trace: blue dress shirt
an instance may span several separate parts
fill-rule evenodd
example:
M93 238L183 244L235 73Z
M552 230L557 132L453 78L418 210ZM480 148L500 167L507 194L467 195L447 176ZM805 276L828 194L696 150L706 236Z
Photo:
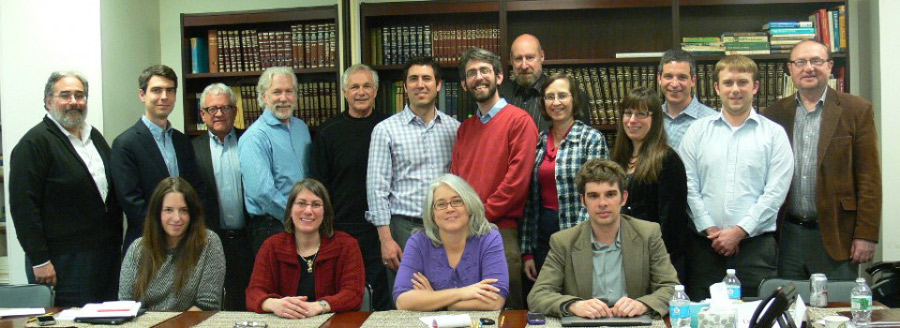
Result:
M688 201L698 233L713 226L723 229L739 226L751 237L764 233L775 231L777 213L787 194L793 173L793 155L787 135L782 127L752 110L748 118L740 127L732 127L721 114L698 119L685 133L678 152L684 162L688 187Z
M668 115L666 102L662 105L663 115L663 123L667 136L668 145L673 149L678 149L684 134L691 124L700 118L717 114L717 111L704 105L699 102L698 98L694 96L686 108L674 118Z
M243 176L245 206L249 214L257 216L267 214L283 221L288 196L294 184L306 177L311 141L309 130L306 124L298 118L292 116L288 124L281 123L270 110L266 109L257 121L252 124L243 135L238 144L241 172Z
M218 194L220 211L220 225L223 230L236 230L244 228L245 224L243 216L244 208L240 166L237 137L234 128L225 136L224 142L220 144L220 139L210 132L209 145Z
M172 140L173 130L170 123L167 121L166 129L164 129L155 124L144 115L141 118L142 122L148 127L164 160L171 177L178 177L179 176L178 160Z
M494 117L507 105L507 101L503 98L500 99L491 109L487 114L483 115L481 114L481 110L476 110L476 114L480 121L484 124L486 124Z

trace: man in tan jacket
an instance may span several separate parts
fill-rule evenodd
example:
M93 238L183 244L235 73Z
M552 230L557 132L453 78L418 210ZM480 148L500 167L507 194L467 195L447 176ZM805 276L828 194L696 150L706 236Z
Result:
M660 228L657 223L640 220L620 214L620 210L627 200L627 193L623 188L625 173L619 165L611 161L594 159L587 162L582 167L577 178L577 184L583 206L588 210L589 219L573 227L554 234L550 241L551 249L534 286L528 297L529 309L553 316L576 316L588 318L613 317L631 317L648 313L654 316L664 316L668 311L667 303L674 292L674 287L678 282L677 275L662 240Z

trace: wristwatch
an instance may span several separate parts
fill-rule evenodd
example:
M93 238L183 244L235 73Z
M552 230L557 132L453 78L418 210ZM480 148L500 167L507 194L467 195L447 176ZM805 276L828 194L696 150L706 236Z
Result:
M323 310L322 311L323 314L326 313L330 312L330 306L327 301L323 300L318 300L317 303L321 306Z

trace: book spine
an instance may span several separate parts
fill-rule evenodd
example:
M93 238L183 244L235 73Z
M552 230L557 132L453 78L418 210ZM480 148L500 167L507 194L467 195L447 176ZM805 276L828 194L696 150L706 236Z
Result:
M218 38L218 30L208 30L207 34L209 45L208 62L210 73L216 73L220 72L219 61L219 50L220 48Z

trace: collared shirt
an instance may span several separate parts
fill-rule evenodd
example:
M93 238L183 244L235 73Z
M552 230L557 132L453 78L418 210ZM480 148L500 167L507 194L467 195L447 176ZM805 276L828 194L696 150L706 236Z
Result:
M555 182L559 204L558 220L560 231L572 227L585 220L588 216L586 210L579 200L579 194L577 189L576 178L582 165L589 160L594 158L609 159L609 151L603 134L592 127L579 121L575 121L569 132L560 144L555 159ZM536 150L535 165L531 175L531 187L524 211L521 235L521 246L523 254L532 254L538 242L538 225L541 203L541 198L538 181L538 167L545 158L550 130L544 130L540 135Z
M242 229L245 224L243 216L244 207L243 202L243 194L241 182L241 174L237 138L234 128L225 136L224 141L209 131L209 143L218 196L220 213L220 223L223 230L233 230Z
M721 113L699 119L686 131L678 152L684 162L687 177L688 201L698 233L712 226L722 229L739 226L751 237L776 230L776 215L786 196L793 172L793 156L786 133L781 126L757 114L754 108L750 111L749 117L741 126L733 129Z
M534 84L529 87L524 87L520 85L512 79L507 80L502 83L498 91L500 92L502 97L512 104L525 110L533 119L536 125L538 131L543 131L549 128L552 122L543 118L541 114L540 102L543 101L541 94L541 87L548 76L542 73L540 77L536 80ZM587 102L582 102L582 104L587 104Z
M507 101L501 97L498 102L494 105L488 113L483 115L480 109L476 110L476 114L480 121L484 124L486 124L494 117L507 105Z
M595 240L593 234L591 234L593 270L594 276L592 280L592 297L600 299L606 299L608 304L613 304L626 294L625 290L624 271L622 260L621 233L617 232L616 240L610 245L603 244Z
M238 149L244 189L244 200L247 211L252 215L270 215L279 220L283 221L288 196L294 184L306 177L311 141L309 130L306 124L298 118L291 116L288 125L282 122L267 108L257 121L248 128L238 143Z
M68 139L79 156L86 166L94 181L103 202L105 203L109 190L109 185L105 170L105 165L102 158L92 140L91 135L92 127L86 123L82 125L80 138L71 133L60 125L51 115L47 114L47 117L50 118Z
M669 115L667 109L667 105L665 102L662 106L663 111L664 125L670 147L674 149L678 149L685 132L693 122L700 118L717 114L717 111L704 105L699 102L698 98L694 96L686 108L674 118Z
M142 122L147 126L163 158L169 173L171 177L175 177L179 176L178 160L172 140L172 136L174 131L168 121L165 130L152 122L145 115L141 117Z
M367 170L366 187L368 207L365 219L377 226L388 225L392 214L416 217L422 217L422 210L427 186L434 178L450 171L452 151L460 124L457 120L435 109L435 118L427 124L407 106L403 110L380 123L373 129L369 151L369 164Z
M793 152L796 163L791 184L792 196L786 205L789 214L799 217L811 219L817 216L816 203L816 191L818 143L825 98L827 91L826 87L812 112L806 110L797 92L797 104L793 129Z

